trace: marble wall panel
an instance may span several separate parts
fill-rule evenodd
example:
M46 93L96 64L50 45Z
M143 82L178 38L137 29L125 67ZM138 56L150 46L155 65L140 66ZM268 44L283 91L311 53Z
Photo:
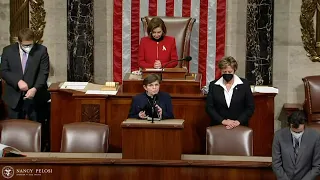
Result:
M274 4L273 0L248 0L247 7L247 23L246 44L247 48L246 53L246 77L250 82L251 84L262 85L272 85L272 74L273 52L273 24L274 8Z
M67 17L68 31L67 35L68 43L68 53L67 76L67 81L76 81L93 82L94 78L94 13L93 9L94 3L90 0L68 0L67 5L68 14Z

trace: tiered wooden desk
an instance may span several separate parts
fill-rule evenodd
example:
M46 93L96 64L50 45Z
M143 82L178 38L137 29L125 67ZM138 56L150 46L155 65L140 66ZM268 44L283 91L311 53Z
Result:
M122 86L116 96L92 95L87 95L83 92L68 90L63 90L59 88L59 83L52 84L50 87L51 95L51 151L55 152L60 150L60 145L62 129L63 125L68 123L84 121L90 121L103 123L109 125L110 131L109 152L116 153L122 152L122 143L121 124L127 117L131 105L132 97L139 93L144 91L142 87L142 80L129 80L129 75L126 75ZM161 85L161 90L171 93L175 118L184 119L184 129L182 133L182 153L187 154L205 154L206 145L205 140L206 136L205 131L210 124L210 119L205 111L206 97L200 91L200 81L201 77L198 75L194 81L189 80L187 81L164 80ZM253 129L253 141L254 148L253 152L255 156L271 156L272 143L274 131L274 100L275 94L266 94L254 93L254 96L256 108L254 114L249 123L249 127Z
M24 179L67 180L73 180L77 179L88 180L92 179L97 180L113 179L122 180L126 179L137 180L174 180L178 179L189 180L215 179L232 180L275 180L276 178L271 169L271 157L251 157L229 156L188 155L182 155L182 160L137 160L121 159L121 154L77 153L26 153L29 158L0 158L0 170L5 166L10 166L14 169L16 174L12 179L19 180ZM24 169L34 170L32 173L19 173ZM47 171L52 173L38 173L41 171ZM34 173L37 175L31 176L28 175Z
M200 93L202 76L200 75L195 74L193 80L184 80L168 79L164 79L161 83L161 91L167 92L173 94L198 94ZM126 74L123 81L122 92L125 93L140 93L145 91L143 88L142 83L142 79L136 79L135 75Z

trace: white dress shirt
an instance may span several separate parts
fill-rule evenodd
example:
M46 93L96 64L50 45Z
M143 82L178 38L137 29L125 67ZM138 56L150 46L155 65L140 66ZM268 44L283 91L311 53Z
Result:
M22 65L23 54L26 53L22 50L20 44L19 46L19 51L21 63ZM28 60L28 55L29 55L27 52L27 58Z
M236 86L240 84L243 84L242 80L236 75L234 73L234 81L229 91L227 89L226 85L224 83L223 77L222 77L218 80L217 80L215 84L218 85L220 85L224 90L224 94L227 106L228 106L228 108L230 107L231 99L232 99L233 91L235 87Z

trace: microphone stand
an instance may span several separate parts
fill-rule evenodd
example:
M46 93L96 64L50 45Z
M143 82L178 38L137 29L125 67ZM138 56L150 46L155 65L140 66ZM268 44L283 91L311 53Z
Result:
M162 69L160 73L160 78L162 81L162 74L164 70L167 66L168 65L174 62L176 62L185 61L185 57L184 59L176 60L172 60L164 64L164 66L160 69Z
M152 116L151 123L154 123L154 118L155 104L155 96L153 96L152 101Z
M154 123L154 115L153 117L154 111L154 106L152 106L152 119L151 123Z
M184 61L186 59L182 59L178 60L172 60L164 64L165 65L161 68L163 69L167 67L167 65L168 65L174 62Z

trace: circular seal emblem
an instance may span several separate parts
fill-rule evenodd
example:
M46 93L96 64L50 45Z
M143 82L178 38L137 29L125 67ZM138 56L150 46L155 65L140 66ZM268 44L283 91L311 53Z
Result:
M7 179L9 179L13 177L14 175L14 169L10 166L6 166L2 168L2 176Z

